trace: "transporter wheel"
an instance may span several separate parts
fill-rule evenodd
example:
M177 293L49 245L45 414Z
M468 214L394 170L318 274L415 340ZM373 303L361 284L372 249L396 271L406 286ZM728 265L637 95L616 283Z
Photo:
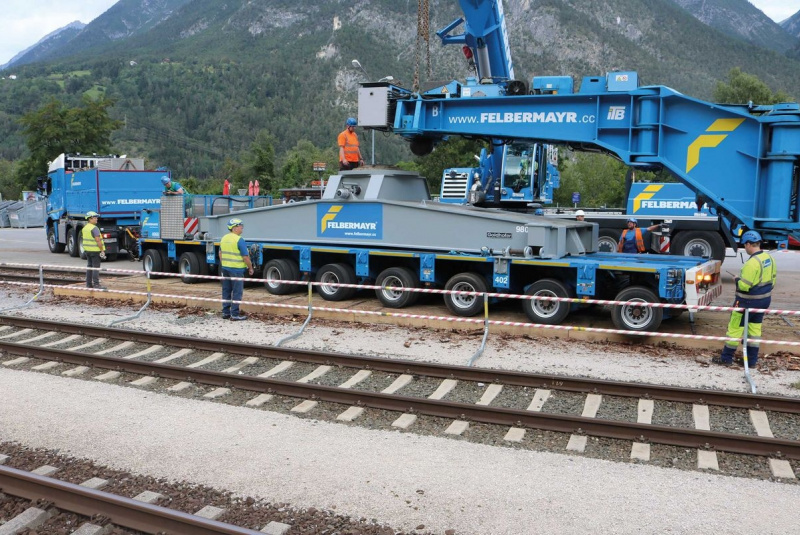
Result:
M79 238L78 231L77 227L72 227L67 231L66 250L70 257L78 257L80 253L79 246Z
M570 302L540 300L523 300L523 309L530 320L535 323L551 325L557 325L563 322L570 312L571 306ZM556 279L541 279L530 286L525 294L533 296L567 298L571 297L569 290L562 282Z
M672 241L670 248L670 254L675 255L705 257L721 261L724 261L726 248L722 238L717 232L701 231L684 231L677 234Z
M301 285L291 284L287 284L279 282L283 280L290 281L300 281L300 274L298 265L294 260L286 259L273 259L266 263L263 270L264 286L269 293L275 295L285 295L297 292L301 289Z
M55 229L52 227L50 227L47 232L47 236L48 246L52 254L53 253L62 253L65 251L66 245L58 242L55 235Z
M482 311L483 307L483 296L475 295L444 294L444 298L445 304L451 313L459 316L468 317L474 316ZM445 290L454 291L485 293L488 289L487 284L484 278L478 274L473 272L466 272L455 275L449 279L445 286Z
M164 277L160 275L153 275L154 272L164 272L164 267L162 261L162 252L156 249L146 249L142 257L142 266L144 271L150 271L152 280Z
M598 236L598 252L617 252L618 244L620 233L609 229L600 229Z
M628 301L629 304L612 306L612 321L617 329L632 331L656 331L663 320L663 308L645 307L641 303L660 303L659 299L654 292L644 286L632 286L624 289L615 297L614 301Z
M420 284L419 278L416 275L413 270L405 267L390 267L381 272L377 278L375 284L384 288L376 290L376 296L385 307L394 308L401 308L413 305L418 299L419 293L415 292L403 291L403 288L418 288Z
M341 263L323 265L318 271L316 275L316 282L321 283L317 288L317 293L324 299L328 301L340 301L348 299L354 296L356 292L356 288L350 288L333 286L333 284L356 284L356 278L355 273L351 265Z
M205 281L205 279L190 276L193 275L208 275L208 268L204 259L199 257L195 252L185 252L179 257L178 264L178 270L181 275L182 282L189 284L193 284Z

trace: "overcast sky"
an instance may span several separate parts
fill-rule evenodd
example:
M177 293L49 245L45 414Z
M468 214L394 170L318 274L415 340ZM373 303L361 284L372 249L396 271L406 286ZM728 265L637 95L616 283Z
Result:
M47 34L76 20L88 23L115 4L118 0L3 0L2 13L3 28L0 32L0 65L7 63L14 55L32 45ZM750 0L750 2L775 21L780 22L797 12L800 7L798 0Z

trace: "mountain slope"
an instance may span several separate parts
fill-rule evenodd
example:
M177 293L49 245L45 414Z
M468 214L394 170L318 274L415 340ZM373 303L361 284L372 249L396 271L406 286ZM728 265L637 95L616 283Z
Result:
M785 31L797 38L800 39L800 11L799 11L787 19L781 22L780 25Z
M74 21L69 24L46 35L35 44L20 52L13 57L4 65L0 66L0 70L14 66L18 66L43 60L54 51L60 49L68 42L74 38L87 25L79 21Z
M729 36L738 37L752 44L783 53L790 51L798 44L798 35L787 31L746 0L672 0L699 20Z

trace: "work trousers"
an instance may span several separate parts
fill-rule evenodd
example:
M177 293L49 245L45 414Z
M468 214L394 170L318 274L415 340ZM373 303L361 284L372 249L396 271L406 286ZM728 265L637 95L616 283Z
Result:
M759 347L762 335L762 325L764 314L750 312L748 317L747 334L747 345L746 356L749 367L754 367L757 363L759 351ZM736 339L727 341L722 351L721 358L722 362L732 362L734 354L744 334L744 312L732 311L726 334L726 337ZM766 304L757 308L765 308L769 306L769 301Z
M242 299L244 283L242 280L233 280L230 278L243 278L245 273L245 268L230 268L222 267L222 274L223 278L222 283L222 295L223 303L222 312L223 316L239 316L239 303Z
M100 287L99 271L94 269L87 269L86 276L86 287L91 288ZM86 252L87 264L87 268L99 268L101 264L100 252Z

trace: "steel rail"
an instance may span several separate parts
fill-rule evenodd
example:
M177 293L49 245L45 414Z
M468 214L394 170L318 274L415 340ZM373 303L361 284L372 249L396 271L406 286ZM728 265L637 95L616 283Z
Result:
M153 534L160 533L168 533L175 535L257 535L261 532L235 526L174 510L43 476L0 465L0 490L11 495L32 500L44 500L63 510L90 517L99 515L108 519L116 525Z
M208 351L258 357L374 370L389 373L403 373L505 385L658 400L780 412L800 415L800 398L690 388L542 374L524 373L486 368L436 364L370 357L231 342L95 326L64 324L50 321L0 315L0 324L23 328L29 328L100 337Z
M635 423L469 404L394 395L227 373L190 368L47 348L41 348L3 342L0 346L0 351L15 355L183 381L307 399L393 411L408 412L455 419L463 419L490 424L523 427L567 433L585 434L602 437L647 442L754 455L800 459L800 442L789 440Z

